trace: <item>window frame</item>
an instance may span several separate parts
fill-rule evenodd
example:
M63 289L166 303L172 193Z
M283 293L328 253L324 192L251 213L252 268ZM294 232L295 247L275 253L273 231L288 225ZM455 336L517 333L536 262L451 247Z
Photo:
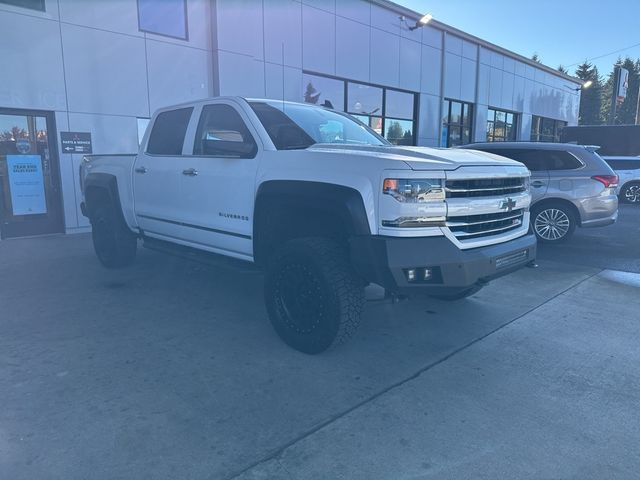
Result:
M520 113L518 112L496 108L489 106L488 111L486 124L487 142L497 143L504 142L513 142L517 141L517 132L520 122ZM505 127L505 136L496 137L495 132L495 126L497 122L496 118L498 113L501 113L505 115L505 119L504 123ZM506 136L506 130L508 125L510 125L511 138ZM489 135L489 124L493 123L493 134ZM512 123L508 124L506 120L508 115L512 115ZM493 119L489 119L489 112L494 112ZM501 138L501 140L496 140L496 138Z
M467 145L473 143L473 118L475 106L472 102L467 102L445 97L443 100L447 106L443 110L443 118L446 109L446 121L441 121L441 128L446 127L446 137L444 147L451 148L451 135L452 127L460 130L460 137L462 140L464 129L469 128L469 138L467 143L462 142L458 145L455 146ZM451 122L452 103L461 104L461 111L460 120L457 122ZM464 119L468 117L468 125L465 124ZM465 111L468 112L465 118Z
M382 118L381 129L382 133L381 136L386 139L385 135L387 124L387 120L392 121L411 121L413 126L411 134L411 146L417 145L418 118L419 106L419 92L393 87L388 87L384 85L358 80L353 80L309 70L303 70L303 75L309 75L342 81L344 90L343 103L341 111L348 115L358 115L361 117L366 117L370 120L372 118ZM382 89L382 107L381 112L371 115L356 113L349 113L348 108L349 103L348 92L349 84L357 84ZM413 119L391 117L387 117L386 112L386 97L387 91L391 91L410 94L413 96ZM367 125L371 124L364 121L359 116L358 120ZM334 104L336 111L338 110Z
M183 37L162 33L157 32L141 28L140 15L140 0L136 0L137 15L138 31L154 35L164 36L163 37L175 39L187 42L189 42L189 35L188 8L187 4L188 0L179 0L183 2L184 16L184 28L185 36Z

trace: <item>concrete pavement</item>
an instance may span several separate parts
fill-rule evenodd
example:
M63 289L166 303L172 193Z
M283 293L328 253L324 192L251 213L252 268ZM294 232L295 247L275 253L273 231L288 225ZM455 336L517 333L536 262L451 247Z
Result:
M45 478L244 478L463 478L472 470L495 478L498 467L511 476L569 478L572 470L557 470L561 453L571 452L569 467L600 468L622 478L640 463L632 451L640 439L631 406L638 404L637 337L638 288L628 276L623 283L600 274L600 269L542 261L540 269L527 269L495 282L467 301L449 303L422 299L396 304L369 302L361 329L352 343L323 356L309 357L290 350L271 332L261 300L261 275L250 270L202 266L143 250L134 268L109 272L97 265L87 235L6 241L0 247L0 478L22 479ZM614 451L629 452L622 460Z

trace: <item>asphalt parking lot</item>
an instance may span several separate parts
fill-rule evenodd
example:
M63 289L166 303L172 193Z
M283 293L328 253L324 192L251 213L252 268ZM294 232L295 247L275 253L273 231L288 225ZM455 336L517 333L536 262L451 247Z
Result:
M284 346L269 326L261 297L262 275L251 270L203 266L142 249L135 267L120 271L107 271L98 266L87 234L4 241L0 243L0 479L177 479L358 479L543 478L566 479L637 478L640 462L640 375L636 366L640 363L640 262L640 209L623 205L619 223L603 229L581 230L567 245L540 248L540 268L526 269L492 283L472 298L453 303L422 299L398 303L368 302L362 327L352 343L320 356L304 356Z

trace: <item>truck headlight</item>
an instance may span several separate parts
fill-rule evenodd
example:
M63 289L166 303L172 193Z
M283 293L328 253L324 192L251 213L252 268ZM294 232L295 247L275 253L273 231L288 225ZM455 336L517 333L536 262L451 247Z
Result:
M383 195L387 195L393 199L386 210L385 215L382 220L382 225L386 227L403 228L414 228L437 227L445 226L446 216L445 192L442 179L422 179L418 178L408 179L388 178L383 181Z
M383 193L391 196L400 202L414 203L418 203L430 201L443 201L445 198L445 194L441 179L385 179L383 185Z

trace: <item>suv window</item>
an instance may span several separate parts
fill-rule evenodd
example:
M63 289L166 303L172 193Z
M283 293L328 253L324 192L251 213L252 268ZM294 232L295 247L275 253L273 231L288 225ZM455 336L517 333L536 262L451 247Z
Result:
M612 169L617 170L636 170L640 169L640 160L613 160L607 159L606 162Z
M579 168L583 165L578 159L568 152L560 150L532 149L487 149L488 152L507 157L522 163L531 171L560 170L571 170Z
M173 156L182 154L183 145L186 132L193 109L193 107L188 107L175 110L163 112L157 116L152 129L147 147L147 153L158 155L168 155Z
M531 171L542 171L546 170L546 166L543 155L540 155L540 150L526 150L504 149L487 149L486 151L512 159L522 163Z
M256 154L257 146L246 125L239 114L232 106L223 104L204 105L199 121L195 139L193 151L194 155L227 156L252 156Z

